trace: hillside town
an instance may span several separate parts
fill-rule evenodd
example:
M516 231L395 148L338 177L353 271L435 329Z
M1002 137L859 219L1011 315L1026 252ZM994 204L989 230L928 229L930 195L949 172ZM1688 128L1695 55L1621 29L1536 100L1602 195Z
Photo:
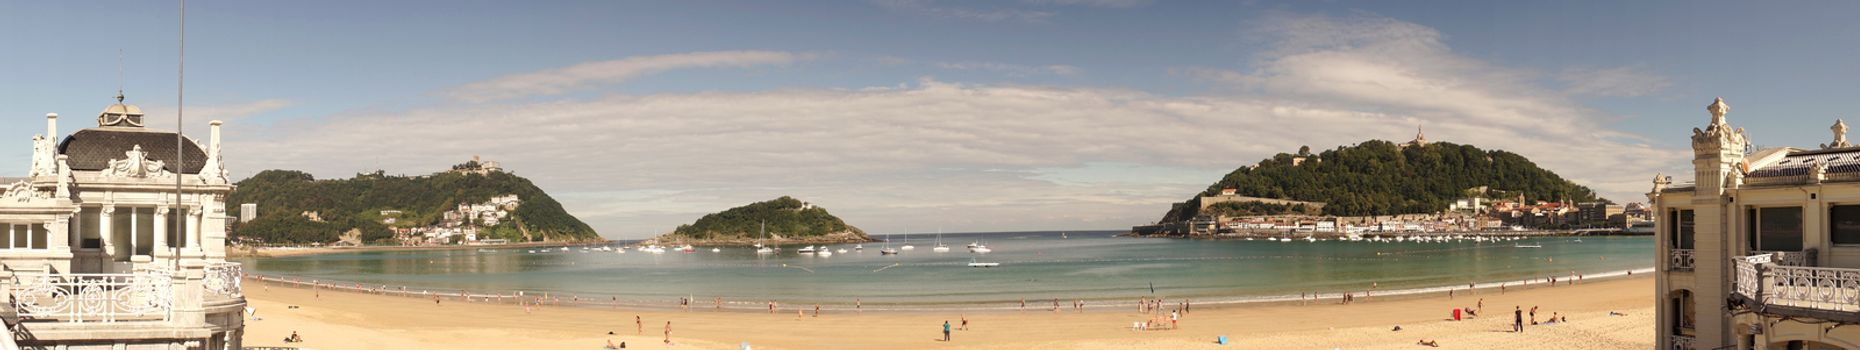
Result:
M1469 197L1456 200L1445 211L1434 213L1373 216L1332 216L1308 214L1273 215L1224 215L1202 214L1184 222L1168 222L1133 227L1133 234L1144 235L1197 236L1295 233L1321 233L1351 235L1389 233L1508 232L1542 230L1582 230L1617 233L1650 234L1653 218L1650 209L1643 203L1616 204L1608 202L1526 201L1521 194L1518 198L1497 199L1482 197ZM1198 205L1197 212L1206 213L1209 207L1223 203L1261 203L1317 209L1323 207L1323 203L1239 196L1236 189L1226 188L1216 195L1204 196L1178 205ZM1484 192L1480 187L1468 192Z
M425 226L411 227L394 226L405 214L398 210L385 210L380 212L382 223L392 227L397 239L404 245L475 244L499 244L508 243L507 239L491 238L482 233L511 219L511 213L521 205L522 201L514 193L494 197L482 203L459 203L456 208L441 213L442 219L438 224Z

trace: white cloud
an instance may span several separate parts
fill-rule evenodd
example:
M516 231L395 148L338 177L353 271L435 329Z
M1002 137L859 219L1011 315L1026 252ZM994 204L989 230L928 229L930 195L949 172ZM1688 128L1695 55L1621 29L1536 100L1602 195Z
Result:
M1050 12L1005 8L984 9L965 7L939 5L933 0L874 0L873 3L894 11L921 14L937 17L986 22L1020 22L1037 23L1044 22L1054 15Z
M1643 96L1659 92L1672 85L1670 80L1664 76L1648 72L1643 67L1631 67L1599 68L1575 68L1564 70L1556 78L1566 85L1566 91L1575 95L1598 96L1633 97Z
M812 54L772 51L715 51L632 57L615 60L580 63L572 66L535 72L511 75L465 85L444 93L453 98L471 101L485 101L527 96L560 94L573 89L583 88L598 84L611 84L646 75L675 69L733 67L738 68L766 65L782 65L813 58Z
M936 62L932 65L939 68L957 70L986 71L1004 74L1009 77L1022 77L1038 75L1054 75L1067 76L1076 75L1081 71L1078 67L1060 64L1040 66L1035 66L994 62L962 61L964 62Z
M1391 19L1286 16L1256 30L1274 48L1243 70L1183 69L1235 85L1240 94L1165 96L1127 89L963 84L927 79L904 86L607 96L590 100L529 101L353 115L228 137L234 171L283 168L308 170L323 176L344 176L380 163L391 172L425 173L480 153L537 182L610 237L637 237L667 231L704 213L788 194L814 202L871 231L994 230L1113 228L1148 222L1232 168L1305 145L1321 149L1373 139L1407 140L1416 125L1425 123L1430 138L1516 152L1619 201L1634 201L1652 173L1686 153L1637 143L1638 136L1604 129L1602 113L1581 106L1563 92L1538 86L1534 74L1454 54L1432 29Z

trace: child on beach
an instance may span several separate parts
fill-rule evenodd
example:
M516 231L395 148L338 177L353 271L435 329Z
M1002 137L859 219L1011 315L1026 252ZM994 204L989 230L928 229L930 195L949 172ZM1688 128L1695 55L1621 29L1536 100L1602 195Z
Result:
M959 330L969 330L969 321L966 317L966 313L965 315L960 316L961 323L960 326Z

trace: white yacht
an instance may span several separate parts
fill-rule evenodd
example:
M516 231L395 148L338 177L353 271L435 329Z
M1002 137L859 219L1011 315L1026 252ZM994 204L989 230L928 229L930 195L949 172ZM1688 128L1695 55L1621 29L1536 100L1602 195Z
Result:
M943 253L950 251L949 247L941 241L941 231L939 230L937 238L937 242L934 248L932 252Z
M797 250L797 253L802 254L815 254L816 250L815 246L807 246Z
M998 267L1001 264L997 262L980 262L976 259L972 258L971 262L967 264L969 267L982 268Z

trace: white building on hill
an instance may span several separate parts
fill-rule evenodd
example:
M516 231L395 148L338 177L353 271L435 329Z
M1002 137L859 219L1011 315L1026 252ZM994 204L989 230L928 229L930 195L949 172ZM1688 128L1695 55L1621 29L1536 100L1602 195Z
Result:
M242 314L246 303L240 291L241 265L225 261L226 216L224 198L232 189L219 153L219 121L210 122L212 132L206 145L190 140L180 145L182 156L176 159L177 133L144 129L143 113L137 106L123 104L121 95L97 117L97 125L57 139L57 114L47 114L45 134L34 138L29 178L0 186L0 269L0 293L7 297L4 321L10 334L0 341L0 348L87 349L239 349L243 330ZM179 199L176 194L177 179L183 184Z

